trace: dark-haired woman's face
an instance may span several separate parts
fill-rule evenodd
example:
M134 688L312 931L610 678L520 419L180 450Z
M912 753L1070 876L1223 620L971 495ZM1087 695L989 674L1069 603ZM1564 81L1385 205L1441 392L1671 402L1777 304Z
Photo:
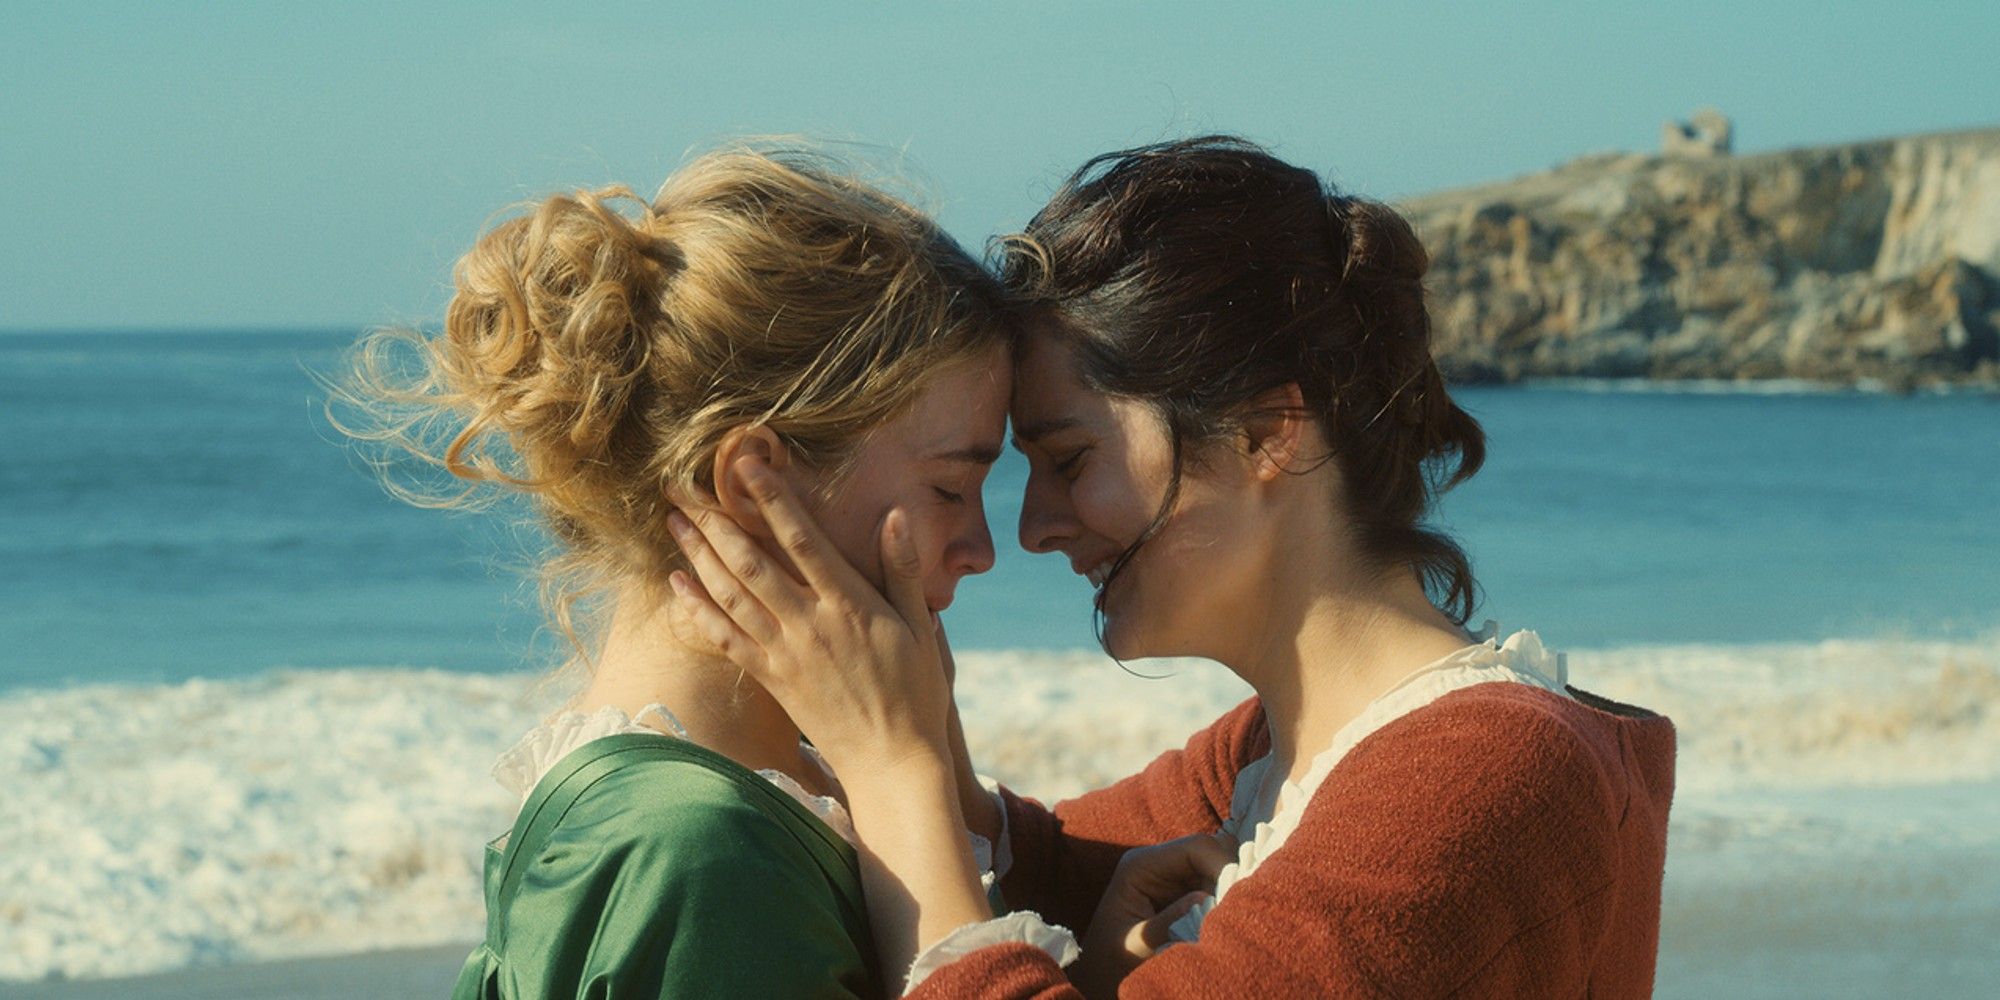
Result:
M1107 585L1106 576L1119 556L1143 535L1160 510L1172 475L1172 443L1161 420L1144 402L1090 391L1075 375L1072 348L1052 335L1033 335L1016 370L1012 410L1016 446L1029 458L1030 473L1022 508L1019 537L1024 548L1037 553L1059 552L1102 593L1107 650L1121 659L1176 655L1226 656L1233 639L1255 620L1256 566L1267 541L1238 515L1247 479L1226 455L1198 470L1192 463L1184 471L1175 513Z

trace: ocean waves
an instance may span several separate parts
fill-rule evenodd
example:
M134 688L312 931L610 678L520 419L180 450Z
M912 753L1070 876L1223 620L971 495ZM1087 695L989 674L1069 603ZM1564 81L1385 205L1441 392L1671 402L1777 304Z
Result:
M1 979L114 976L175 968L474 940L482 924L478 869L483 844L508 826L514 804L487 775L492 759L560 699L541 677L359 668L274 673L238 680L17 690L0 696L0 767L10 789L0 813ZM1669 882L1669 910L1741 873L1767 870L1766 856L1808 843L1836 863L1848 852L1899 851L1904 858L1988 848L1994 784L2000 779L2000 641L1956 643L1882 640L1757 646L1661 646L1570 654L1573 684L1672 716L1682 736ZM1128 673L1096 653L961 653L960 692L969 740L983 769L1025 793L1053 800L1125 775L1248 695L1242 683L1211 663L1136 663Z

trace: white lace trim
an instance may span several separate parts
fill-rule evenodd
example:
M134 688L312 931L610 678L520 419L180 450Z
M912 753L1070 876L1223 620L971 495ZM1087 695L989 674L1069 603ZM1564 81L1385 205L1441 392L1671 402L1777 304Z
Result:
M1067 967L1081 954L1074 935L1068 928L1050 924L1034 911L1016 911L997 918L968 924L954 930L918 954L910 967L903 992L905 996L941 967L983 948L1006 943L1021 942L1045 951L1061 966Z
M1213 896L1191 910L1169 928L1171 941L1195 941L1206 916L1235 883L1253 874L1261 862L1281 847L1299 824L1310 800L1334 769L1355 746L1385 726L1453 692L1484 683L1524 683L1568 697L1565 657L1547 651L1533 631L1517 631L1500 644L1495 623L1489 622L1481 633L1485 641L1464 647L1415 672L1369 704L1362 713L1337 732L1330 745L1314 757L1301 781L1282 783L1269 819L1256 823L1247 837L1241 827L1259 814L1254 782L1245 782L1242 777L1261 773L1271 765L1269 755L1243 768L1229 818L1223 828L1240 839L1238 858L1221 871ZM1245 800L1246 785L1252 794Z

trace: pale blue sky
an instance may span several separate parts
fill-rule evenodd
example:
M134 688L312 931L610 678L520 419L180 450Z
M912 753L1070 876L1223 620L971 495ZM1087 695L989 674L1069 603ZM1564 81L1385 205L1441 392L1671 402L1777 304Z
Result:
M1600 149L1653 150L1661 121L1712 103L1734 116L1744 151L1920 131L2000 125L2000 4L1992 3L1364 3L721 3L0 3L0 329L354 326L433 319L445 303L450 264L497 209L549 190L622 181L649 193L688 151L736 134L790 132L864 140L904 151L948 227L971 245L1024 221L1063 174L1094 152L1201 130L1242 132L1362 193L1392 197L1517 175Z

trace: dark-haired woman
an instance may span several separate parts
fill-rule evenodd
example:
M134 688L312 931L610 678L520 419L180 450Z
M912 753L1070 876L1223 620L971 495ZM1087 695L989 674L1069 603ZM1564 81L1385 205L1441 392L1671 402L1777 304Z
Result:
M1644 996L1651 991L1675 742L1668 720L1569 688L1561 662L1529 631L1505 639L1466 632L1475 586L1463 552L1421 522L1439 489L1473 474L1485 452L1479 426L1450 400L1432 358L1421 284L1427 257L1410 227L1387 206L1329 193L1316 176L1238 140L1201 139L1113 154L1086 165L1010 246L1008 280L1037 316L1018 363L1011 418L1032 469L1020 529L1026 548L1062 554L1097 586L1103 643L1115 657L1206 656L1228 665L1257 695L1130 779L1050 809L1008 796L1006 900L1027 911L990 921L958 828L944 687L921 603L891 564L885 601L838 562L774 478L746 467L748 487L805 580L798 582L725 519L708 515L686 546L713 602L692 601L710 637L765 683L843 776L855 816L898 816L864 831L864 877L877 939L893 969L912 956L912 996L1050 997L1087 993L1138 997L1471 996ZM1087 931L1073 986L1060 967L1074 950L1052 923ZM853 667L832 678L810 669L831 651ZM1217 840L1241 844L1217 860Z

